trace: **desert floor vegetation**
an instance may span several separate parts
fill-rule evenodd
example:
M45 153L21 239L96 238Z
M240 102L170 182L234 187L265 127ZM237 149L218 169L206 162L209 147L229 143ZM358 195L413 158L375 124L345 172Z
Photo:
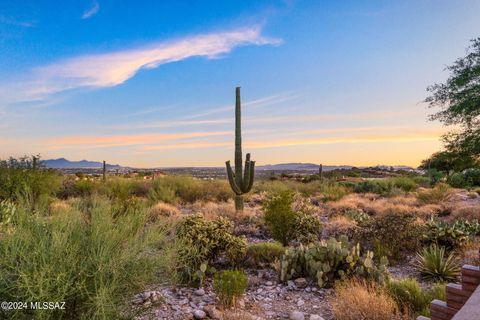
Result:
M1 317L8 319L112 319L126 318L147 319L153 317L178 318L182 317L251 319L257 316L269 319L303 317L330 319L411 319L418 315L428 315L428 303L435 298L441 298L445 291L441 281L455 281L461 263L478 264L480 197L470 190L450 187L441 182L427 187L423 176L351 181L347 182L333 178L309 178L287 177L258 181L245 197L244 211L235 211L234 196L226 181L202 180L186 176L166 176L151 180L118 176L101 179L63 175L53 171L25 167L21 171L4 167L0 173L16 181L15 187L6 184L0 194L0 299L8 301L65 300L66 310L34 312L27 310L2 311Z

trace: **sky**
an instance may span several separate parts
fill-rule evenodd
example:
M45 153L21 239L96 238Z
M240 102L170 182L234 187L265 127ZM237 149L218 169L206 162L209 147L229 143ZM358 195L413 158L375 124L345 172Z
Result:
M428 95L427 87L448 77L445 67L464 54L470 40L480 36L480 1L333 1L139 1L86 0L82 1L26 1L2 0L0 7L0 158L33 154L40 154L43 159L64 157L70 160L92 160L137 167L221 166L234 155L234 114L235 86L241 86L242 101L243 148L259 164L298 162L364 166L381 164L418 166L422 160L441 148L440 136L448 130L439 123L426 120L433 111L422 102Z

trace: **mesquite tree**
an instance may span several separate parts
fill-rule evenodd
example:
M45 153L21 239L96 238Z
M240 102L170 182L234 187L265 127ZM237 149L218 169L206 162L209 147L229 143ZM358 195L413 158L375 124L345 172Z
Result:
M242 163L242 150L241 127L241 110L240 91L240 87L236 87L236 94L235 117L235 171L231 169L230 161L226 161L227 176L230 185L235 195L235 207L237 211L243 211L243 199L242 195L249 192L253 186L254 178L254 171L255 161L251 161L249 153L246 154L245 167L243 172Z

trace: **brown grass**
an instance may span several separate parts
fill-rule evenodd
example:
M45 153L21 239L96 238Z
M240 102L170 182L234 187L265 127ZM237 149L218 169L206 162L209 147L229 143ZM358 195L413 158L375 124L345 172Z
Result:
M357 227L357 223L348 218L344 216L335 216L328 221L324 226L323 231L323 236L328 238L331 237L337 237L340 235L347 235L350 239L356 231Z
M394 300L381 288L371 284L356 280L344 282L335 287L335 296L330 301L332 308L333 315L336 320L357 320L361 319L376 320L396 320L411 319L411 315L402 315L398 306Z
M175 217L180 215L180 210L175 206L167 203L161 202L159 202L154 205L148 210L148 217L149 221L157 221L162 218L169 217Z
M457 204L451 207L451 213L448 217L447 220L453 221L456 220L471 220L475 219L480 220L480 203L476 204Z
M419 217L424 218L428 218L432 215L436 215L443 210L443 206L438 204L421 204L414 195L403 195L386 198L369 194L350 194L343 199L335 203L328 203L328 208L330 215L343 214L351 210L360 210L370 215L381 215L394 213L407 214L414 214Z
M458 254L460 258L460 259L463 264L468 264L478 266L480 266L480 239L476 238L474 241L468 242L458 249Z

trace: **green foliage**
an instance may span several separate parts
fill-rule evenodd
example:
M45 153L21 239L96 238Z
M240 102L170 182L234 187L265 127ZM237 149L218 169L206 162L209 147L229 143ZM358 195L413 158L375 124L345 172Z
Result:
M430 174L439 172L440 177L453 171L460 172L468 168L474 167L479 165L478 160L472 157L460 153L447 150L434 153L429 158L422 161L420 168L426 170L431 170ZM438 179L434 179L434 182L438 182Z
M0 201L0 232L9 225L17 209L15 204L14 203L7 200L2 200L4 201Z
M450 194L451 189L450 188L447 184L443 183L438 183L434 188L422 190L417 193L417 198L421 203L428 204L436 204L442 202L446 200Z
M405 252L410 252L417 249L420 243L421 237L421 230L415 223L416 217L412 214L407 214L399 212L391 212L377 216L373 219L368 219L359 223L360 229L356 236L363 245L373 248L376 255L380 256L384 255L393 260L399 260Z
M458 172L451 174L447 179L447 183L451 186L455 188L463 188L467 187L467 183L465 179L463 174Z
M233 225L229 220L221 217L216 220L209 221L205 219L200 215L192 215L184 218L177 227L176 232L181 244L178 253L178 271L182 282L198 282L197 272L204 263L211 264L215 258L222 254L226 255L232 264L244 256L246 249L246 242L244 238L232 235Z
M403 192L410 192L416 190L418 186L416 182L412 179L408 177L395 177L397 178L379 179L371 180L367 180L357 183L354 188L354 192L359 193L374 193L386 196L394 195Z
M460 264L452 252L447 257L445 248L434 244L425 248L417 254L417 259L414 264L423 277L430 280L446 282L449 281L455 281L460 273Z
M267 266L271 264L281 257L285 253L285 248L279 243L265 242L260 243L255 243L250 245L247 250L246 257L246 261L247 265L254 267L261 267Z
M387 275L386 266L388 262L386 258L382 257L378 266L373 259L373 252L368 251L361 255L359 244L349 248L347 237L342 237L339 242L334 238L306 246L301 246L297 248L288 248L280 261L280 272L279 276L281 281L285 281L299 277L307 276L315 280L319 287L330 285L337 279L343 279L350 276L356 276L379 282L383 282Z
M468 49L466 56L458 59L450 66L446 68L451 73L446 82L441 84L435 84L427 89L432 94L425 101L429 103L430 107L439 107L440 110L431 116L431 120L439 120L446 125L457 125L457 130L448 134L444 138L447 149L466 156L477 157L480 153L480 112L478 107L480 104L480 38L472 40L472 44Z
M321 231L321 224L318 218L310 212L298 207L298 211L293 209L294 198L295 196L293 192L288 191L284 191L270 198L267 202L264 209L264 217L268 228L274 239L286 246L293 240L297 240L303 243L306 243L317 240L318 233Z
M213 283L214 289L220 301L221 305L225 308L229 308L235 306L237 299L241 298L244 293L248 283L247 277L244 271L238 270L225 270L215 274Z
M480 186L480 168L471 168L464 171L464 178L468 187L473 187Z
M406 278L399 280L389 280L386 284L387 291L402 309L406 309L412 313L428 316L429 314L429 308L430 302L434 299L445 300L445 285L440 283L436 284L431 288L427 289L422 289L418 281L412 278Z
M447 247L449 249L458 247L463 244L471 238L479 234L480 234L480 225L477 220L471 221L465 221L457 220L450 223L431 218L426 224L426 229L423 235L423 240L428 244L436 244Z
M18 159L11 158L7 160L0 160L0 200L11 200L16 202L27 197L33 208L36 207L46 199L54 195L60 187L61 182L57 173L51 170L40 168L38 164L34 165L38 161L38 157L23 157Z
M0 315L1 319L117 319L128 315L129 310L124 307L133 294L142 290L145 284L155 280L155 275L159 274L163 279L168 279L171 259L164 249L168 244L165 237L165 229L160 225L152 225L145 227L145 216L140 214L123 216L116 219L110 214L109 203L96 199L86 213L73 209L46 218L42 215L34 215L29 208L20 207L11 222L13 226L11 233L2 236L0 243L0 301L65 301L65 310L12 310Z
M320 185L320 189L321 197L324 202L331 201L337 201L341 199L345 196L350 192L349 188L343 185L338 183L327 182Z

